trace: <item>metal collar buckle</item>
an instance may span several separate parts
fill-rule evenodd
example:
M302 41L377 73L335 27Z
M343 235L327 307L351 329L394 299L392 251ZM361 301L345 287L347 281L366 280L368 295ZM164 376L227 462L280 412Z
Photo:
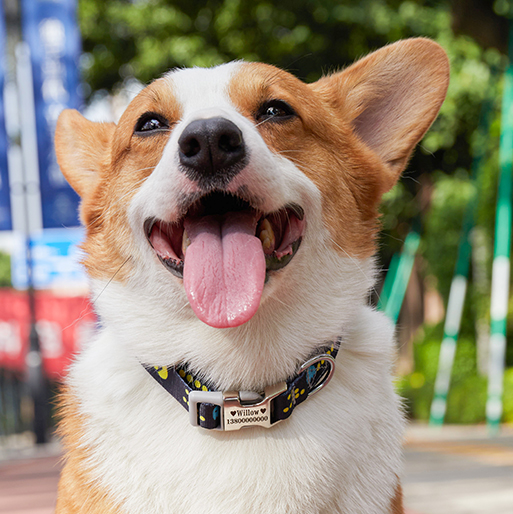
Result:
M220 424L216 430L232 431L244 428L258 426L268 428L279 423L282 419L271 420L273 400L288 390L288 382L281 382L265 388L263 397L258 393L230 391L225 392L217 391L191 391L189 395L189 413L190 421L193 426L199 426L198 417L198 404L205 403L216 405L220 407ZM299 370L298 375L307 372L314 366L328 364L326 371L313 383L308 395L314 394L326 386L333 376L335 365L335 360L331 355L323 354L314 357L305 362Z
M268 428L276 423L271 423L271 401L278 396L287 390L287 382L281 382L265 389L263 398L255 393L249 393L233 391L222 392L218 391L191 391L189 395L189 413L191 425L198 426L198 409L197 407L199 403L208 403L220 406L220 422L219 426L216 430L232 431L248 427L260 426ZM242 399L241 396L251 397L251 400Z

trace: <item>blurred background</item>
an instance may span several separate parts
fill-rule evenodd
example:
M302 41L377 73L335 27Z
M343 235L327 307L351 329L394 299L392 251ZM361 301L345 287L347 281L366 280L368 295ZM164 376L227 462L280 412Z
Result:
M485 436L495 436L513 422L513 302L509 269L511 238L511 168L513 153L513 81L511 77L513 1L507 0L262 0L4 0L0 5L0 147L0 457L17 449L53 440L55 394L73 354L95 329L95 319L87 298L87 282L78 263L82 234L77 217L78 198L63 179L53 154L53 131L58 114L65 107L77 108L93 121L116 121L130 100L150 81L173 67L210 66L237 59L264 61L285 69L308 82L346 66L371 51L402 38L421 36L432 38L445 47L451 62L451 84L438 118L417 149L399 184L385 196L382 208L382 232L379 251L379 281L369 300L396 321L398 338L397 387L410 419L439 427L443 424L486 425Z

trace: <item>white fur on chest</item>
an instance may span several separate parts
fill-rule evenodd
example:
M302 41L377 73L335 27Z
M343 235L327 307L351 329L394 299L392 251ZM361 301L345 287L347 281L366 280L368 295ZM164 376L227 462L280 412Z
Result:
M390 371L393 348L392 327L382 315L362 306L355 319L337 357L337 372L328 387L298 407L290 418L270 429L249 429L234 433L220 433L191 427L185 410L146 373L136 360L127 357L114 337L107 331L85 351L73 368L70 379L73 392L78 397L81 413L88 417L84 443L89 449L92 473L129 514L200 512L205 514L302 513L389 514L387 499L392 496L401 470L401 448L402 418L390 379Z

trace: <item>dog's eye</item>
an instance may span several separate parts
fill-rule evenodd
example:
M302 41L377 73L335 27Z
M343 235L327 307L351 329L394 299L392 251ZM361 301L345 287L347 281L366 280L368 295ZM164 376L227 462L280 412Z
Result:
M270 121L283 122L291 119L297 115L293 108L287 102L280 100L271 100L264 103L259 109L256 116L257 121L261 122L264 121Z
M149 112L142 115L138 120L134 129L134 133L138 135L149 135L152 133L165 130L169 128L169 122L162 116L156 113Z

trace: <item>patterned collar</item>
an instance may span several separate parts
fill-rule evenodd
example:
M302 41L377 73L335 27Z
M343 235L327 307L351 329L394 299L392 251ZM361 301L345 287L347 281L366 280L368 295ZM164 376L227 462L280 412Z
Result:
M148 373L189 412L191 424L202 428L229 431L247 427L260 426L268 428L288 418L298 405L327 385L333 374L335 367L335 359L340 346L340 337L305 362L296 373L286 381L267 387L263 393L229 391L225 392L215 390L192 375L186 366L166 367L145 367Z

